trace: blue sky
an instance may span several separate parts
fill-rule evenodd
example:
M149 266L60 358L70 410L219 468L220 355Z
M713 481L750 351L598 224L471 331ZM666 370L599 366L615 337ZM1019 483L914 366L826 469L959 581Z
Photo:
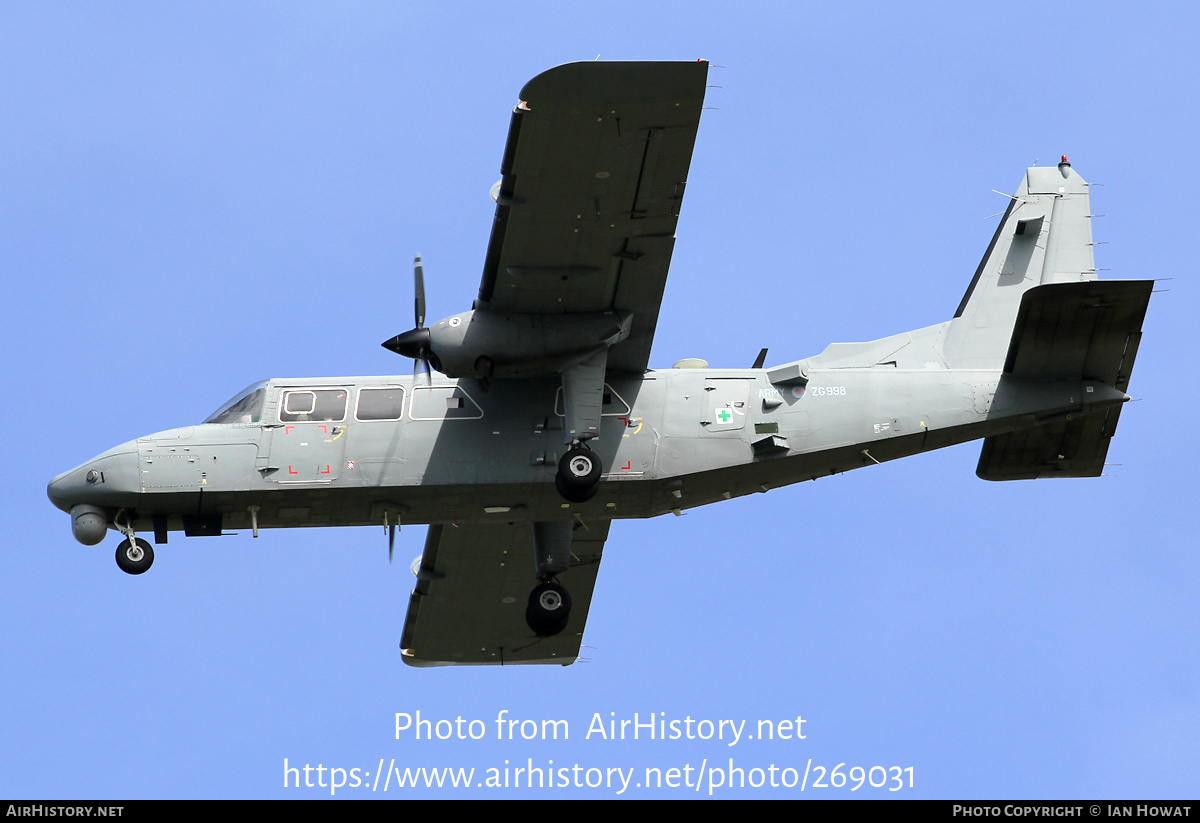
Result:
M326 797L330 788L283 788L284 763L375 774L379 766L489 770L521 767L601 769L605 785L544 788L338 790L336 797L614 797L607 771L713 767L810 769L808 797L1195 797L1200 751L1200 644L1190 411L1198 400L1184 354L1195 348L1196 103L1195 10L1179 4L913 4L529 3L513 8L424 3L0 4L0 235L6 296L0 328L7 383L25 399L2 446L8 552L0 661L0 795L36 797ZM768 365L818 353L828 342L872 339L950 318L1003 209L1026 166L1067 154L1092 189L1097 263L1110 278L1170 278L1152 301L1126 407L1104 479L994 484L975 479L976 443L656 520L616 522L609 538L584 641L589 661L566 667L411 670L396 648L424 527L405 528L390 567L380 529L299 530L170 541L149 574L132 579L113 564L114 540L83 548L44 494L49 477L131 437L199 421L246 384L271 376L409 373L379 342L411 326L411 255L423 254L431 319L468 308L478 286L509 113L522 83L549 66L601 59L710 59L713 68L651 364L661 367L688 356L745 367L768 345ZM803 721L804 740L604 740L586 733L593 719L634 719L668 720ZM816 767L912 767L913 788L813 788ZM396 739L395 714L484 722L482 740ZM568 721L570 740L496 740L496 717ZM713 789L716 797L800 796L771 786ZM631 787L621 796L696 797L695 789Z

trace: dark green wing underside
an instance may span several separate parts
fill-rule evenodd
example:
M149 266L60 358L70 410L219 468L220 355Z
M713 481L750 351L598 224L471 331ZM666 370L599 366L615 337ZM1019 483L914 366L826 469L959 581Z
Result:
M609 351L608 369L641 373L646 368L673 248L675 231L703 102L708 63L624 63L578 63L559 67L534 78L524 87L512 119L504 156L498 202L476 309L508 312L559 313L626 311L634 313L631 335Z
M610 520L588 520L586 527L579 525L573 533L571 568L558 576L572 599L570 622L560 634L545 639L534 636L524 620L527 600L534 579L533 528L531 523L432 525L429 529L417 583L411 596L401 642L406 662L412 665L549 663L559 661L567 665L577 658Z

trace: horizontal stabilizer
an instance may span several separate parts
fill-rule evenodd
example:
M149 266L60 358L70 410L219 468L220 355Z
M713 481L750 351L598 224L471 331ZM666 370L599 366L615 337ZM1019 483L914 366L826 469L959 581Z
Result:
M1033 287L1023 295L1003 371L1013 377L1037 380L1097 380L1124 392L1127 387L1153 282L1148 281L1090 281L1050 284Z
M1122 392L1127 389L1141 334L1141 328L1152 289L1153 281L1087 281L1041 285L1030 289L1023 295L1004 367L1005 374L1021 380L1048 381L1099 381ZM985 439L976 473L981 479L996 480L1100 476L1122 406L1115 406Z
M996 481L1061 477L1093 477L1101 475L1111 438L1114 434L1121 405L1078 416L1071 420L1044 424L1027 429L985 438L976 472L981 479Z

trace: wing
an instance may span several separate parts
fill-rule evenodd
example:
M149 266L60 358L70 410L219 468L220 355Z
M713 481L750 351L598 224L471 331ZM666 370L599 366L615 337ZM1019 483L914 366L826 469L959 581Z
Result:
M559 635L538 639L524 622L527 600L534 583L533 530L532 523L430 525L417 582L411 596L401 642L405 663L416 666L546 663L570 664L577 658L601 555L610 520L597 520L575 529L572 536L570 569L556 577L571 592L571 620Z
M513 114L504 155L495 217L476 309L540 314L628 310L634 314L631 335L609 351L608 368L641 372L647 365L674 241L676 225L703 102L708 63L578 63L561 66L537 76L525 86Z

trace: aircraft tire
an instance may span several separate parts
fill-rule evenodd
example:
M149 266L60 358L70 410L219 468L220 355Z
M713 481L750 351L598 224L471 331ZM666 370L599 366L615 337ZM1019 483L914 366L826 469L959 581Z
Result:
M556 475L555 483L557 491L566 500L573 503L581 503L586 502L595 496L598 490L598 482L590 487L582 488L571 486L565 484L561 475Z
M132 575L142 574L150 568L154 559L153 551L149 543L140 538L135 538L132 546L129 539L123 540L118 546L116 552L116 561L121 570Z
M583 488L593 487L599 482L602 471L602 465L599 457L586 447L576 446L567 451L559 461L558 475L562 480L564 486Z
M531 630L540 637L546 637L558 634L565 628L569 620L571 601L568 591L559 584L554 582L538 584L531 592L526 612L526 621Z

